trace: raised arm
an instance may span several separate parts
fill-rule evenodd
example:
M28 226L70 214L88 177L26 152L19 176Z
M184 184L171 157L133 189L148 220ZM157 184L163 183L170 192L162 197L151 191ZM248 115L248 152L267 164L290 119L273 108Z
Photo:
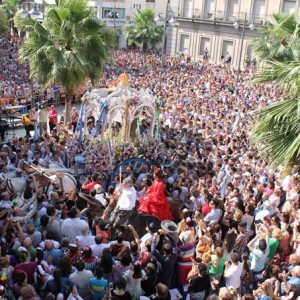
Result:
M130 223L129 225L127 225L128 228L132 233L135 239L135 241L138 245L138 246L140 250L140 240L138 235L134 228Z

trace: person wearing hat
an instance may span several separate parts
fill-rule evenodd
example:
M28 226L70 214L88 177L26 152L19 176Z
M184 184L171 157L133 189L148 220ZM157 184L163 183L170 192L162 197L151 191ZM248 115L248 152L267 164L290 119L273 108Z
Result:
M250 234L248 228L247 230L247 225L246 221L240 221L238 225L238 233L235 244L234 251L239 254L239 257L241 257L245 250L246 249L249 237Z
M106 207L107 203L107 200L105 198L105 193L102 186L100 184L96 184L94 187L96 193L95 198L98 201L104 206Z
M175 265L177 260L178 253L177 252L177 247L176 242L173 236L162 229L161 229L156 233L154 234L151 243L151 253L161 265L160 277L162 283L169 287L171 286L173 278ZM176 232L177 227L172 225L165 225L171 230ZM163 242L166 236L170 242L163 244ZM159 234L159 241L160 242L156 243L156 238ZM163 250L163 255L160 251ZM164 228L163 224L160 225ZM163 245L162 250L161 248L162 244ZM173 223L175 222L169 221Z

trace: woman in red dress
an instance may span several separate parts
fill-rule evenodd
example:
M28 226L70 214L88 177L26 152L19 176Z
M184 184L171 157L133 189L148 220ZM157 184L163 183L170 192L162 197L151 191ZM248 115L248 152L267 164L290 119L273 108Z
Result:
M173 220L172 214L164 192L165 188L164 183L162 179L162 175L161 169L157 168L154 173L154 181L151 187L147 191L145 195L140 199L139 204L138 213L146 213L156 217L161 221L166 220Z

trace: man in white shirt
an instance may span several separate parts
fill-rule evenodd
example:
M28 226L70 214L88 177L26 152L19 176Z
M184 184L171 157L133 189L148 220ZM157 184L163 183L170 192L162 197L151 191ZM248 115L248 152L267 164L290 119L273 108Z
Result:
M80 212L76 207L72 207L70 210L69 214L69 218L65 219L62 224L61 229L61 230L65 237L69 238L70 243L75 244L76 240L76 236L77 236L81 235L83 228L85 228L87 224L85 221L80 219L79 216Z
M224 277L226 282L226 287L232 286L235 289L239 289L241 284L241 277L243 269L242 263L239 262L239 257L237 253L232 253L231 256L231 260L230 262L226 262L225 265Z
M84 249L84 248L95 244L95 236L92 235L89 228L88 224L86 224L85 228L84 226L81 232L81 235L77 236L76 237L76 244L80 249Z
M115 219L112 223L112 227L114 228L119 225L123 226L127 225L130 218L134 213L135 212L135 208L137 197L137 192L133 186L133 182L132 179L127 177L127 178L123 180L123 189L120 198L118 199L117 206L117 210L116 217L112 216L111 220Z
M89 283L89 279L95 276L93 274L90 270L85 270L84 268L84 264L83 260L79 260L76 264L76 271L71 274L69 279L77 285L79 295L84 299L90 299L91 294L90 292Z
M222 215L222 213L220 209L218 209L219 201L215 199L211 199L213 200L210 200L209 205L211 207L211 211L205 216L204 221L210 225L210 226L216 223L218 223Z
M103 243L103 236L101 234L97 234L95 237L95 245L94 243L91 247L93 255L94 256L98 256L96 257L101 258L103 253L103 250L110 247L110 244Z

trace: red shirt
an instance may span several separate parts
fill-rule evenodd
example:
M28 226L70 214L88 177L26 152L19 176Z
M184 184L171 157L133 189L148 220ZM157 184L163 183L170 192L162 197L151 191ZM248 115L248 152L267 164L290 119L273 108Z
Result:
M96 184L102 184L100 183L102 182L98 181L93 182L95 181L92 182L87 184L81 187L83 188L81 189L88 190L89 193L92 189L93 189Z
M58 112L55 110L50 110L48 113L49 122L52 124L57 124L58 122Z
M205 216L210 212L211 212L211 208L207 202L202 208L202 215Z

